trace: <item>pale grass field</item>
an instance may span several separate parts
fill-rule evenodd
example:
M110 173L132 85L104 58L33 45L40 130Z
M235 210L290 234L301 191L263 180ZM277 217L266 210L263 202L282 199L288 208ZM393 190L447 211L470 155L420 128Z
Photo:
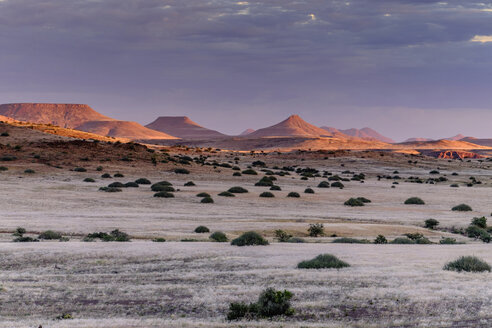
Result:
M283 244L240 248L218 243L155 243L138 241L129 243L112 243L48 242L36 244L2 244L0 278L2 285L0 314L2 318L0 327L76 327L340 327L485 327L492 323L492 281L489 274L452 273L442 270L443 264L459 256L473 254L492 263L492 256L489 245L409 245ZM259 293L268 286L292 291L295 295L292 302L297 314L280 322L270 321L230 323L223 318L231 301L255 301ZM322 253L331 253L350 263L352 267L340 270L296 270L298 261L311 258ZM77 319L58 321L52 319L64 312L70 313Z
M461 274L443 271L443 264L462 255L476 255L492 263L491 246L461 236L422 228L425 219L435 218L445 227L466 227L475 216L490 216L492 211L492 176L488 167L477 162L463 163L419 159L419 166L408 166L403 160L352 158L285 162L274 158L267 164L309 166L339 174L345 170L367 173L366 183L345 182L345 190L315 188L322 178L301 181L298 175L279 177L275 184L283 187L273 199L258 198L259 194L269 188L253 186L262 176L233 177L230 169L193 166L191 175L176 175L167 168L141 172L138 166L106 165L104 172L125 173L125 178L101 179L94 168L83 174L62 169L49 169L39 164L27 165L39 173L31 175L22 174L26 165L10 164L9 171L0 173L0 281L0 327L169 327L492 327L492 281L489 274ZM295 316L278 321L226 322L225 317L229 303L237 301L254 302L261 291L269 286L293 291ZM306 238L308 224L322 222L327 234L373 239L380 233L391 239L408 232L422 232L435 243L443 236L450 236L467 243L462 245L358 245L328 243L334 238ZM247 230L257 230L273 241L274 229L283 229L310 242L306 244L274 244L264 247L239 247L209 242L179 242L183 237L208 241L208 234L194 234L193 229L199 225L226 232L232 238ZM149 186L125 189L119 193L100 193L97 189L114 181L128 182L144 176L153 181L168 180L181 190L171 199L154 198ZM19 226L25 227L31 236L49 228L71 236L70 242L12 243L12 231ZM352 267L342 270L297 270L295 264L323 253L331 253L350 263ZM406 183L401 179L395 189L391 189L393 180L377 180L376 176L398 170L400 176L437 177L427 174L438 167L451 181L434 185ZM79 241L87 233L117 229L130 233L133 239L130 243L85 243ZM217 195L233 186L243 186L251 192L228 199ZM373 202L359 209L342 205L348 198L362 196ZM215 200L215 204L202 204L195 194L208 191ZM403 205L404 200L413 196L421 197L427 203L423 206ZM450 208L461 203L472 205L474 212L452 212ZM484 183L469 189L463 186L472 174ZM64 312L72 313L74 320L53 320ZM290 190L301 193L300 199L285 198ZM167 243L154 243L149 240L156 237L166 237ZM258 158L247 158L239 164L243 168ZM317 192L313 195L302 193L308 185ZM190 179L196 183L196 187L182 187ZM96 183L81 182L86 177L96 178ZM459 183L461 188L450 188L450 183Z

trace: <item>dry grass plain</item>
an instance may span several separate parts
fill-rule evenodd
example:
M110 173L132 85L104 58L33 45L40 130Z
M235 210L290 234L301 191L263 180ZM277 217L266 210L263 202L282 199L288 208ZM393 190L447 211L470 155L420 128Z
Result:
M102 162L96 158L82 162L72 158L57 168L20 156L21 160L3 163L10 170L0 173L0 231L0 327L184 327L491 327L492 294L490 274L460 274L441 270L445 263L461 255L476 255L492 263L491 246L456 234L423 229L423 220L434 217L443 227L466 227L474 216L491 216L492 175L487 161L449 161L409 155L372 152L351 152L336 154L305 153L256 155L220 152L211 154L209 159L224 163L239 157L238 166L244 169L259 158L269 166L311 167L349 178L353 175L341 173L347 170L367 175L365 183L354 181L345 182L345 189L316 187L322 178L303 180L296 174L277 178L282 191L274 191L275 198L260 198L259 194L269 188L253 186L264 175L233 177L231 168L195 165L186 166L192 173L188 175L174 174L171 169L183 166L172 163L152 165L149 160ZM292 303L296 311L295 316L274 320L227 322L225 316L229 302L254 301L262 290L269 286L292 291L295 295ZM332 244L333 237L307 238L307 225L318 222L324 224L327 235L373 239L380 233L391 239L408 232L420 232L436 243L443 236L450 236L466 243L459 245L412 245ZM261 232L272 242L270 246L240 247L208 241L208 235L192 233L197 225L206 225L211 231L222 230L231 238L249 230ZM178 190L172 199L154 198L149 186L127 188L117 193L102 193L97 189L115 181L128 182L141 177L154 181L169 180ZM331 253L350 263L352 267L342 270L298 270L295 264L323 253ZM71 238L66 242L12 243L12 233L17 226L23 226L32 237L47 229L59 231ZM117 228L128 233L134 238L128 243L81 242L83 236L91 232L112 230ZM282 229L309 242L302 244L276 243L273 238L274 229ZM432 185L404 182L410 175L425 178L445 176L450 180ZM353 208L342 205L349 197L367 197L373 202L363 207ZM250 191L230 199L216 195L234 186L243 186ZM207 191L214 198L215 204L202 204L195 194ZM424 206L404 205L405 199L416 195L426 202ZM452 212L451 207L464 202L472 206L473 212ZM403 178L391 189L394 180L377 179L377 175L398 175ZM124 178L101 179L104 172L125 174ZM54 320L63 313L72 313L73 320ZM483 183L466 188L470 176ZM285 197L291 191L300 192L299 199ZM70 171L77 166L87 167L87 172ZM166 243L151 242L156 237L166 237ZM183 187L186 181L195 181L196 187ZM313 187L315 194L302 193L306 187ZM185 238L193 238L203 242L180 242ZM87 177L95 178L95 183L82 182ZM26 168L35 169L35 174L23 173ZM429 171L438 169L440 175L430 175ZM458 183L460 188L450 188L451 183ZM103 171L95 171L98 165L104 166Z

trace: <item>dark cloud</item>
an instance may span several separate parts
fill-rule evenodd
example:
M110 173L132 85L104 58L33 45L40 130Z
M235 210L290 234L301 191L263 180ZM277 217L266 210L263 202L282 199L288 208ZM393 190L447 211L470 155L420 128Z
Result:
M469 42L476 35L492 35L492 3L488 1L412 1L408 0L352 1L320 0L300 1L278 0L262 1L186 0L5 0L0 2L0 102L31 101L85 102L108 115L147 123L158 115L187 114L208 125L229 132L238 131L246 127L264 125L257 120L261 113L266 125L294 112L315 118L318 125L344 123L349 112L354 125L360 127L372 118L379 108L406 108L403 112L419 107L435 113L448 109L455 116L457 108L473 108L481 113L491 104L492 96L489 90L492 65L492 43ZM396 132L394 137L403 137L413 129L425 134L420 126L409 126Z

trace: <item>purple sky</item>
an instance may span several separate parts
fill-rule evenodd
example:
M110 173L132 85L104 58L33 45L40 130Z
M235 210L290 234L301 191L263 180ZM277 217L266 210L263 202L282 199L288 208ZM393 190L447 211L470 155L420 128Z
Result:
M295 112L313 124L344 128L369 126L397 140L418 136L435 138L461 134L492 138L492 2L408 0L346 1L322 0L292 1L288 0L250 1L191 0L0 0L0 103L17 102L59 102L86 103L105 115L146 124L161 115L187 115L202 125L233 134L250 127L259 128L276 123Z

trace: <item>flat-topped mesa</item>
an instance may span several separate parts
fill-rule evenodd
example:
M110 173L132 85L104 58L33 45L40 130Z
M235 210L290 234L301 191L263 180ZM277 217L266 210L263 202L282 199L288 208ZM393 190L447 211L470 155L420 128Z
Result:
M151 123L146 126L147 128L165 133L184 139L200 139L221 138L226 137L226 135L214 130L209 129L199 125L186 116L161 116Z
M105 136L124 138L135 140L146 140L179 139L175 137L162 132L150 129L143 126L136 122L128 121L111 120L109 121L89 121L77 127L77 129L83 131Z
M262 137L324 137L333 136L333 134L325 130L308 123L301 118L297 115L291 115L285 120L279 123L272 126L260 129L246 136L249 138Z
M108 121L113 119L98 113L89 106L84 104L61 104L39 103L13 103L0 105L0 114L14 119L20 121L44 124L51 124L66 128L75 128L85 122L103 120Z

